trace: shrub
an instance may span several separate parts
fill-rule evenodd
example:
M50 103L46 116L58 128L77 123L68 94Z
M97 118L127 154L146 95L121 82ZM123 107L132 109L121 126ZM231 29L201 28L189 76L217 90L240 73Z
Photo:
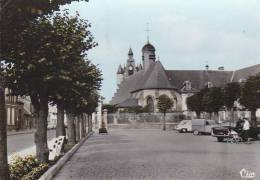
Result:
M13 163L9 165L10 175L10 180L20 180L25 178L26 176L27 180L29 180L30 178L28 177L36 177L30 179L32 180L37 179L38 175L40 175L44 173L48 168L48 164L44 163L41 163L41 162L37 160L35 156L27 156L23 158L19 157L17 157L15 158Z
M37 167L33 168L28 174L22 177L22 180L35 180L39 178L46 170L47 172L48 167L49 167L47 163L43 163L41 164Z

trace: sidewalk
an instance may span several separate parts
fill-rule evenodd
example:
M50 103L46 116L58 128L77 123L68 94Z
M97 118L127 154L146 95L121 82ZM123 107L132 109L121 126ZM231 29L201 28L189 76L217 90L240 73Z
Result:
M35 129L28 129L28 130L14 131L9 131L7 132L7 136L15 135L22 134L30 134L35 132Z

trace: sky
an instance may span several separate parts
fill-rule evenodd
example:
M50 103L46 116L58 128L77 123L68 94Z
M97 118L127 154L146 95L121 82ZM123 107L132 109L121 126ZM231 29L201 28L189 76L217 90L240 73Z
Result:
M212 71L223 65L226 70L234 70L260 63L260 0L151 0L89 0L89 2L75 2L62 8L68 9L73 15L77 10L81 17L87 20L92 24L91 31L99 45L95 48L89 51L88 58L102 70L103 76L103 83L101 91L101 95L105 97L106 102L110 101L117 88L116 81L116 74L119 64L126 63L128 51L131 46L136 63L141 63L141 48L147 43L147 23L149 23L149 41L156 47L156 55L162 63L166 69L174 70L183 69L204 69L207 63Z

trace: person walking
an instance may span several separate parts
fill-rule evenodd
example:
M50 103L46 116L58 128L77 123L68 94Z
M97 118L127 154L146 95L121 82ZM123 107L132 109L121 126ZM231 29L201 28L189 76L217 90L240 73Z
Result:
M243 140L247 142L248 140L249 132L250 128L250 124L247 118L244 118L243 131Z

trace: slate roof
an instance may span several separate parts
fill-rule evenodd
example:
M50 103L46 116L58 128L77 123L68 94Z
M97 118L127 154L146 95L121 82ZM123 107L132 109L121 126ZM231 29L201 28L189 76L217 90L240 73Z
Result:
M128 107L137 107L138 105L138 99L134 99L130 98L128 99L127 99L124 101L118 104L117 107L125 108Z
M173 86L172 86L168 80L168 78L162 65L159 61L155 61L157 62L151 62L150 66L145 71L144 69L140 71L139 71L123 80L119 86L111 101L111 104L119 104L126 100L127 99L131 98L131 93L139 90L148 89L177 89Z
M234 71L217 71L207 70L209 71L203 70L166 70L166 73L171 84L179 89L183 87L183 82L188 81L192 82L191 83L192 88L199 90L204 88L206 83L209 82L213 83L213 86L219 87L223 87L226 83L230 82L233 72Z
M248 67L235 71L233 76L232 79L233 82L237 82L241 79L246 79L250 76L253 76L259 73L260 71L260 64L259 64L257 65L256 65Z
M121 64L120 64L117 71L117 74L123 74L124 73L124 69L122 68Z
M142 51L155 51L155 47L151 44L148 42L147 43L147 44L143 46Z

